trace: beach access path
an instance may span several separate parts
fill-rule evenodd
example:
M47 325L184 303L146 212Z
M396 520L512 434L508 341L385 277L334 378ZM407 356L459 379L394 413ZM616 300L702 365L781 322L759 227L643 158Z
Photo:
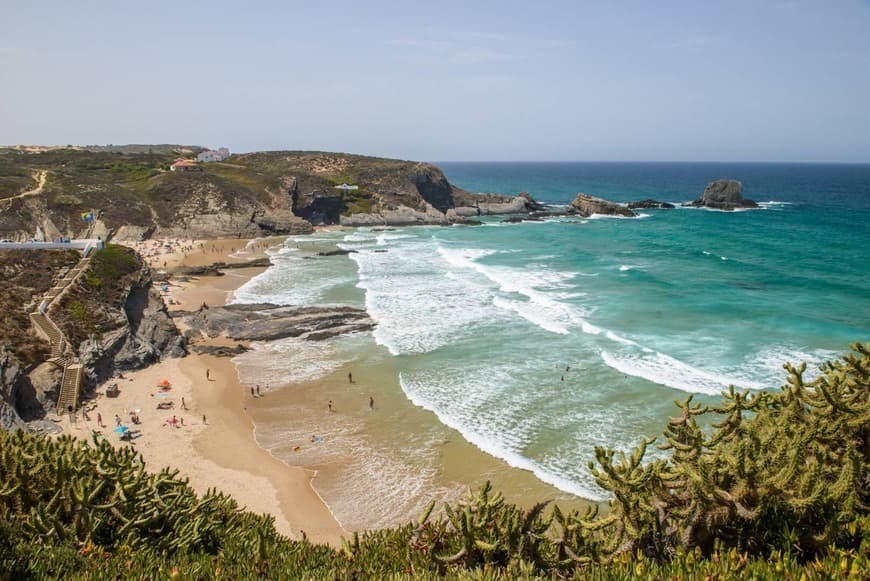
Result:
M339 546L341 537L347 535L312 486L313 471L285 464L258 446L254 438L252 422L244 407L250 387L241 385L234 365L228 358L191 354L182 359L168 359L144 369L113 379L98 387L94 400L84 402L89 418L63 418L64 431L87 440L95 429L118 446L133 445L154 472L165 466L178 470L200 494L213 487L231 496L249 510L274 516L277 530L288 537L300 539L303 533L312 541ZM167 241L173 251L161 253L153 262L172 270L184 266L199 266L217 262L246 261L263 255L264 250L279 240L252 241L234 239L199 241ZM231 270L223 277L197 277L169 285L170 309L195 310L204 303L222 306L233 291L264 269L245 268ZM122 423L141 434L128 444L114 431L116 414ZM117 398L105 397L105 387L117 382L120 393ZM217 338L199 344L228 344L225 339ZM172 402L172 409L156 409L160 402ZM161 392L158 384L167 379L171 388ZM139 416L140 424L132 425L130 411ZM97 426L97 413L106 427ZM187 409L182 409L182 397Z

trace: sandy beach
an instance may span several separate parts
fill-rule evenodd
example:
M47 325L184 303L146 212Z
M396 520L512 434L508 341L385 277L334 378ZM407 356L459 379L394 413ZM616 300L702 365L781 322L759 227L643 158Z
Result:
M249 510L274 516L277 530L292 538L301 538L304 532L311 540L337 545L346 533L310 484L315 472L283 463L257 445L246 407L251 400L249 388L240 384L235 367L229 359L191 353L183 359L168 359L147 368L115 378L98 387L94 398L83 402L87 415L62 419L65 432L88 439L95 430L114 443L133 446L155 471L166 465L177 470L201 494L214 487L228 494ZM154 268L164 268L170 273L179 267L248 260L260 256L278 240L162 241L131 244L141 252L152 249L148 259ZM235 289L264 269L260 268L230 269L225 276L193 277L170 283L163 295L170 309L197 309L204 302L211 305L222 305ZM135 437L129 442L124 442L116 428L118 424L129 427ZM120 393L116 398L105 397L106 386L117 383ZM170 387L161 389L161 382ZM139 423L133 423L134 414Z

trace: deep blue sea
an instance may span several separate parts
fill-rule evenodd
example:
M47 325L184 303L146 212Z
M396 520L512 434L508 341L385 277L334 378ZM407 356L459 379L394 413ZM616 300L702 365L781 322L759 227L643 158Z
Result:
M721 177L743 181L745 196L763 204L760 210L723 212L701 209L647 210L636 218L558 218L510 225L493 216L480 227L412 227L385 231L366 229L320 234L321 241L358 251L329 263L303 259L309 239L296 238L275 255L275 266L239 291L237 300L306 303L342 302L365 306L378 324L372 339L393 358L404 395L479 448L562 489L589 498L602 497L586 468L596 445L629 449L643 436L660 434L674 401L692 394L710 404L731 384L743 389L776 389L784 380L783 362L807 362L811 374L821 362L846 351L852 341L870 341L870 165L678 163L440 163L450 182L471 191L514 194L526 190L543 203L567 204L579 191L620 202L650 198L679 203L699 198L708 182Z

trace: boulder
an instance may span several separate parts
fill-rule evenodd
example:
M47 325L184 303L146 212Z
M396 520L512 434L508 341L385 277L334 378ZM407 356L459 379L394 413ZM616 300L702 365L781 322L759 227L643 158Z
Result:
M675 208L674 204L650 199L646 199L644 200L636 201L627 203L627 207L631 209L671 209Z
M708 184L701 198L690 203L689 205L695 207L706 207L721 210L730 211L741 208L757 208L758 204L752 200L744 198L742 194L743 187L741 182L735 180L719 179Z
M571 203L568 209L568 213L572 213L584 217L588 217L594 214L615 216L632 217L637 216L632 210L622 205L583 193L580 193Z

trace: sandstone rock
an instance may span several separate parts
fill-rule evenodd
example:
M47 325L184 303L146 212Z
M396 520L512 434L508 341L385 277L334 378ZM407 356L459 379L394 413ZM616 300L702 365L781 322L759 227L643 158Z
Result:
M582 193L580 193L571 203L568 210L569 213L575 213L583 217L588 217L594 214L603 215L609 215L629 217L633 217L637 215L630 209L622 205L599 198Z
M374 328L374 323L364 310L348 307L302 307L282 306L271 304L244 304L208 308L184 314L182 318L193 334L203 334L209 337L215 337L224 334L235 340L274 340L289 337L299 337L304 339L317 340L352 332L367 331Z
M18 391L21 387L23 376L20 362L11 352L7 350L5 345L0 345L0 429L10 430L25 427L16 408L16 403Z
M249 350L249 348L241 344L237 344L235 347L216 345L195 345L191 346L191 350L198 354L204 354L219 357L233 357Z
M752 200L743 198L742 193L743 188L741 182L735 180L719 179L708 184L701 198L690 203L689 205L695 207L706 207L716 209L729 211L741 208L757 208L758 204Z
M674 204L650 199L643 200L630 202L626 205L630 209L671 209L675 208Z
M243 262L236 262L228 263L220 261L208 265L192 267L185 267L179 268L173 273L184 276L223 276L222 270L243 268L262 267L267 267L271 265L271 260L267 257L262 257Z

